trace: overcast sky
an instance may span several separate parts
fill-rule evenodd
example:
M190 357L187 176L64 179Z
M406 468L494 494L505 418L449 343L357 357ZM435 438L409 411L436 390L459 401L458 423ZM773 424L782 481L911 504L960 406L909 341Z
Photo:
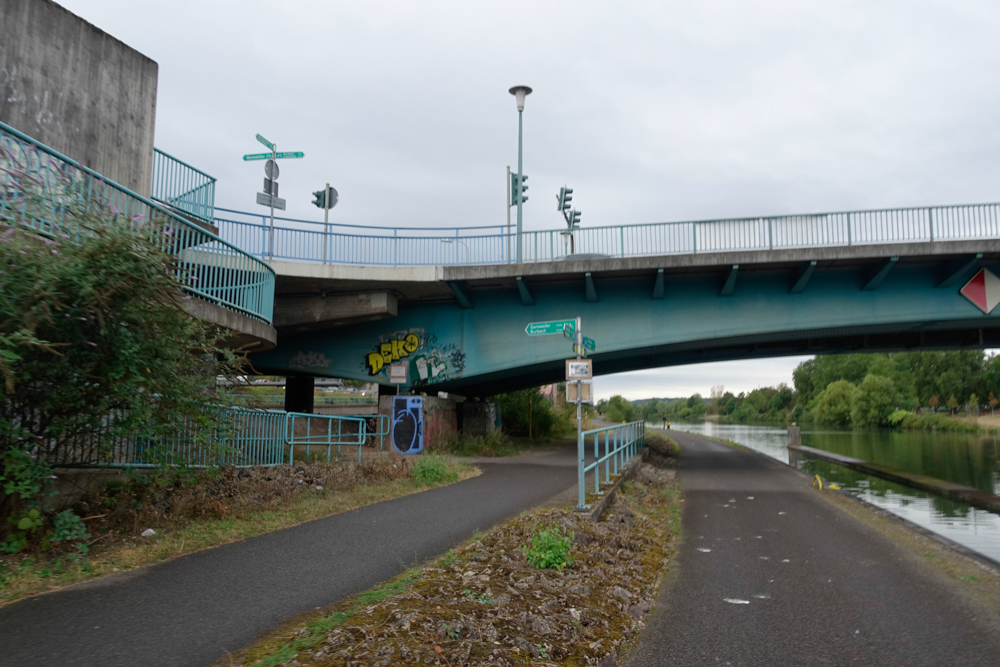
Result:
M60 4L159 62L156 146L218 177L217 206L263 212L253 201L262 181L262 163L244 163L240 156L262 150L253 137L259 132L285 150L304 150L305 159L282 162L281 190L291 216L322 220L309 195L329 181L341 194L330 220L363 225L436 226L502 224L505 219L505 166L516 165L517 113L507 89L518 83L534 87L524 114L524 167L531 189L524 213L527 230L561 227L553 196L564 183L573 187L584 226L722 217L997 201L1000 181L1000 2L948 0L804 2L800 0L653 2L386 2L62 0ZM629 397L686 395L720 383L736 391L787 381L799 358L645 371L601 378L597 394L622 393Z

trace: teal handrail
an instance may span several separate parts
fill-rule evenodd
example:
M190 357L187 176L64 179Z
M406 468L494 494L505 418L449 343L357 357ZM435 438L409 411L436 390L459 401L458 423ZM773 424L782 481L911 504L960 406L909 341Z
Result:
M208 223L212 223L214 216L215 178L159 149L154 148L150 198L156 201Z
M275 272L268 264L164 206L138 194L9 126L0 121L0 218L49 235L64 224L71 224L68 204L77 203L88 208L97 202L111 215L121 216L137 225L158 216L166 222L161 240L161 248L175 257L176 273L186 294L270 324L273 314ZM32 198L19 195L26 187L36 189L42 197Z
M604 427L581 432L578 444L579 461L578 466L578 507L585 508L586 485L586 476L589 471L594 470L593 492L600 495L602 486L613 484L613 479L644 446L645 432L645 423L640 421ZM594 462L585 466L586 443L589 437L593 437L593 448ZM601 439L602 435L604 454L601 454ZM602 463L604 467L602 476Z

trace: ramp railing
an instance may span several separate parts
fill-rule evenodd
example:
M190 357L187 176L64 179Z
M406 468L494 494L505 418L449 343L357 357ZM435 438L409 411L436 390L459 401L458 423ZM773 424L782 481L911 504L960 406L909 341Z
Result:
M159 149L154 148L152 171L151 199L160 203L209 223L213 222L216 178L174 157Z
M610 485L633 457L644 447L645 423L640 421L604 427L581 432L578 444L578 507L583 508L586 504L587 489L591 488L593 493L600 495L602 486ZM592 445L593 462L586 465L588 439ZM593 471L593 485L587 483L587 474Z
M166 207L136 193L0 122L0 222L25 226L45 235L79 231L75 216L81 211L105 218L116 218L137 228L154 221L162 225L157 240L163 250L175 258L173 269L183 291L192 296L267 323L272 321L275 273L268 264ZM192 199L192 210L208 211L195 206ZM178 194L181 203L188 200Z

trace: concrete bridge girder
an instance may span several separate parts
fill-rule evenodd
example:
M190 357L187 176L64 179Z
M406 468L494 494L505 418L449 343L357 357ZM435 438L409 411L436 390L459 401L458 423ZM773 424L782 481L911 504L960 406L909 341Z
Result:
M1000 317L984 315L957 291L977 266L1000 264L1000 239L972 242L904 244L842 248L684 256L578 260L544 265L407 268L404 273L417 280L395 279L402 271L390 267L377 273L380 286L393 289L398 296L398 315L392 319L340 327L334 336L316 332L281 337L278 349L253 356L255 366L277 373L307 373L387 382L389 366L406 366L408 388L430 391L444 390L474 396L563 379L563 360L571 355L569 342L561 336L527 337L526 323L582 316L585 335L596 340L595 371L599 374L688 363L827 352L1000 345ZM458 282L471 307L460 307L452 284ZM314 267L315 274L344 272L346 267ZM364 279L342 283L363 289L375 283ZM954 281L954 289L939 289L943 277ZM311 280L345 280L317 275ZM420 341L406 343L411 333Z

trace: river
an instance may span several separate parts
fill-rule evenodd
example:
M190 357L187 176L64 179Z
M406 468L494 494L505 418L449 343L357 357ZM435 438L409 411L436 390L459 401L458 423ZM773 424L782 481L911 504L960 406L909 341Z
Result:
M1000 495L1000 438L994 436L883 430L841 430L818 426L802 426L801 440L804 445L962 484ZM967 506L804 455L801 467L811 474L818 474L870 502L1000 562L1000 515ZM723 424L708 421L701 423L673 423L672 428L733 441L788 464L787 433L783 426L767 425Z

